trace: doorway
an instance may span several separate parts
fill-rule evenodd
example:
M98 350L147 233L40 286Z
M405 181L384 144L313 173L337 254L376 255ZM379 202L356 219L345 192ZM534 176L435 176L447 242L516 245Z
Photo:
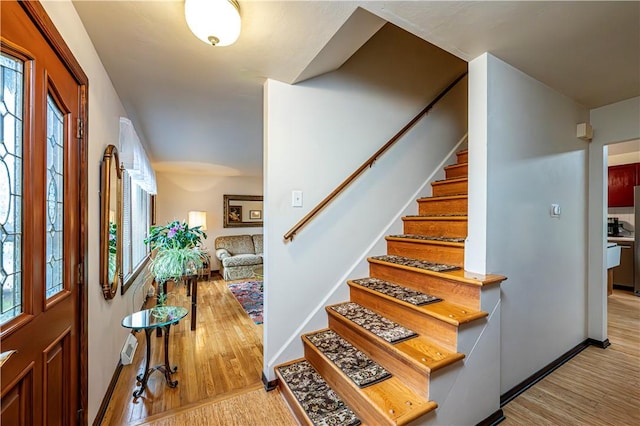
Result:
M86 424L87 386L86 281L85 263L87 242L86 225L86 142L83 131L86 120L87 77L38 2L3 1L1 18L1 86L2 141L0 149L0 279L2 283L0 329L2 349L8 356L1 368L1 423L67 425Z

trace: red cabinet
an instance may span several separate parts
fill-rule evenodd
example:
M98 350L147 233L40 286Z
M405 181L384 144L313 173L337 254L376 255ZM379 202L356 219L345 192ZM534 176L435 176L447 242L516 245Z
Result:
M629 207L634 205L634 186L640 185L640 163L628 164L608 167L608 207Z

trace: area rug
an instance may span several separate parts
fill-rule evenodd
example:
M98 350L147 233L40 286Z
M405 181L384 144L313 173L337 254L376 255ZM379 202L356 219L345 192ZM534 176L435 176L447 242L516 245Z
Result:
M247 281L249 282L232 283L226 284L236 299L245 311L256 324L263 324L263 300L262 281Z

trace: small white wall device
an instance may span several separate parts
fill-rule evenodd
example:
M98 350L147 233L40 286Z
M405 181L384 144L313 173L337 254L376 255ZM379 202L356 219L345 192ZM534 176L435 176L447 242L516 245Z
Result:
M138 344L137 340L133 334L129 333L126 340L125 344L121 352L121 363L124 365L128 365L132 363L135 352Z

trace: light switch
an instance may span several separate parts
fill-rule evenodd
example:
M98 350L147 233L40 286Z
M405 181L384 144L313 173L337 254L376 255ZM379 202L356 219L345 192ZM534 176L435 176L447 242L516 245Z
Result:
M299 190L295 190L293 191L292 192L292 207L302 207L303 205L303 192Z
M559 218L561 215L561 208L559 204L552 204L551 207L551 212L550 210L551 217L554 217Z

